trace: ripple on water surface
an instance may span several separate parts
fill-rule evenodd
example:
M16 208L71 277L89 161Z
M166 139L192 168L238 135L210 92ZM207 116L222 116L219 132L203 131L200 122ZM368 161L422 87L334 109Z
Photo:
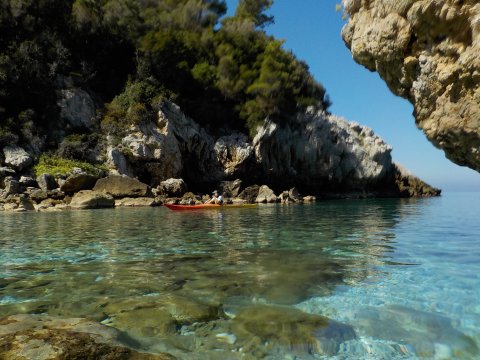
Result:
M167 351L181 358L216 359L258 358L279 359L316 359L324 356L344 359L423 358L475 358L478 354L480 319L480 251L478 246L480 227L475 218L480 202L478 196L447 195L440 199L335 201L299 206L261 206L257 208L175 212L162 208L108 210L29 214L1 214L3 234L0 244L0 316L21 313L42 313L63 317L86 317L123 330L144 350L154 352Z

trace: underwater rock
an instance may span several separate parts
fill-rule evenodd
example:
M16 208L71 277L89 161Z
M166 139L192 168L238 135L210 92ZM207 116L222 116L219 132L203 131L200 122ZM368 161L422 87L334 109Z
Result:
M338 351L340 344L345 341L355 339L356 335L352 327L318 315L309 314L293 308L273 305L256 305L243 309L232 321L232 329L239 342L247 352L249 348L254 348L263 343L267 352L283 349L296 353L314 353L322 355L335 355Z
M454 328L450 319L439 314L420 311L397 305L390 305L379 309L367 308L360 312L356 316L356 325L361 332L373 337L398 342L412 347L416 355L425 358L441 358L438 353L440 351L444 353L446 348L454 355L450 358L463 359L473 358L480 352L473 339Z
M75 359L104 359L133 360L174 360L175 358L168 354L150 354L140 353L128 347L134 344L130 339L116 329L83 319L63 319L40 315L13 315L0 320L0 358L16 360L25 359L43 359L48 360Z

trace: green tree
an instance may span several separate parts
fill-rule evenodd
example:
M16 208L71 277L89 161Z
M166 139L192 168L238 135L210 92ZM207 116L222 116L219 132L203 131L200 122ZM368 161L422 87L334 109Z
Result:
M264 13L272 6L274 0L240 0L235 13L235 17L239 19L247 19L253 22L256 27L262 28L274 22L273 16L269 16Z

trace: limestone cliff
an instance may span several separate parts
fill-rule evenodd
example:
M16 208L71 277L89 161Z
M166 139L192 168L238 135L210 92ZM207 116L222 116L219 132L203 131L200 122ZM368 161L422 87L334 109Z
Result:
M256 160L259 165L261 177L269 179L271 183L291 181L289 185L302 184L302 186L314 189L334 187L340 187L351 190L356 189L374 188L386 180L392 169L391 147L373 133L371 129L335 116L309 109L307 112L298 114L295 120L288 125L283 126L270 122L265 123L259 130L253 141Z
M423 130L429 140L436 146L444 150L447 157L455 163L480 171L480 3L475 0L343 0L349 19L342 32L343 39L350 49L355 60L372 71L377 71L395 94L408 99L414 106L417 126Z
M398 188L398 179L405 179L392 162L390 146L373 133L371 129L335 116L311 109L298 114L290 120L288 125L281 125L268 121L258 128L256 137L251 142L245 134L235 132L214 136L185 114L174 104L166 101L159 105L157 119L132 126L118 145L109 144L107 152L111 172L137 177L155 186L169 178L184 178L189 185L208 184L213 185L225 180L240 178L247 184L258 183L267 184L279 190L294 186L316 193L324 191L378 191L383 194L406 196L423 195L420 189L412 193L407 193ZM410 182L405 180L406 189Z

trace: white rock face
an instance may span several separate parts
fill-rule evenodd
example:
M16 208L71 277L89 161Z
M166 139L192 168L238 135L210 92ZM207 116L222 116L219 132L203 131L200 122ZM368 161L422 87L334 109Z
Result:
M80 88L73 87L71 88L63 89L58 91L59 98L57 104L60 108L60 115L72 128L83 128L92 129L95 124L96 106L90 95L85 91Z
M138 165L150 175L152 185L156 185L169 178L181 178L186 168L190 174L195 176L195 180L201 182L217 181L225 176L234 175L254 152L245 135L238 133L215 139L198 124L187 116L174 104L166 102L162 106L158 113L157 121L133 126L128 135L121 140L122 146L125 150L121 155L118 149L110 148L109 152L110 166L120 173L130 172L129 176L133 176Z
M20 171L31 165L33 160L31 156L22 148L18 146L14 145L4 146L3 150L5 159L5 164L9 165L16 169Z
M295 184L317 188L325 184L362 188L382 182L392 169L391 148L370 129L334 116L309 110L293 119L288 126L283 127L268 121L260 128L252 143L244 134L236 133L216 139L197 123L183 114L177 105L166 103L161 106L157 121L132 127L128 135L121 140L121 149L111 146L108 151L111 166L115 172L137 176L147 173L150 178L150 185L155 186L169 178L183 178L186 182L205 183L217 183L226 179L239 178L252 182L261 182L265 184Z
M284 127L268 122L260 129L253 141L257 161L261 166L266 176L273 179L292 178L295 183L312 186L325 183L344 184L351 186L357 186L374 184L383 180L392 167L391 148L369 128L363 127L356 123L350 123L342 118L309 109L306 113L298 115L294 123Z

